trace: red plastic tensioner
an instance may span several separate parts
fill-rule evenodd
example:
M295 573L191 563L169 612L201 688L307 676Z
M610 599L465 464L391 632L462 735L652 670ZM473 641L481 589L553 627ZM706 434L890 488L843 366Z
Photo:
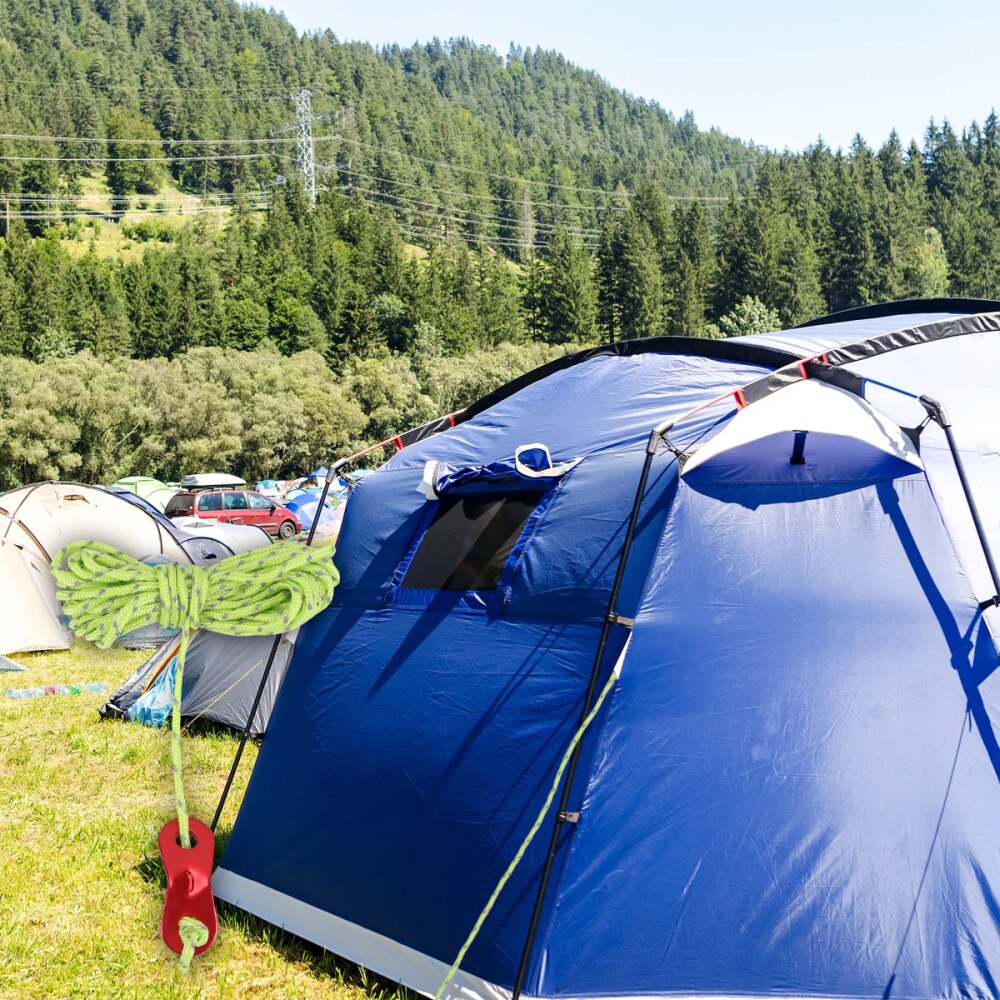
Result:
M169 948L180 955L184 947L178 928L180 919L185 916L199 919L208 929L208 941L194 950L197 956L209 948L217 935L218 923L211 883L211 876L214 857L214 837L210 827L192 817L189 821L192 846L186 850L178 844L179 826L177 818L169 822L160 831L158 843L167 879L167 885L161 929L163 939Z

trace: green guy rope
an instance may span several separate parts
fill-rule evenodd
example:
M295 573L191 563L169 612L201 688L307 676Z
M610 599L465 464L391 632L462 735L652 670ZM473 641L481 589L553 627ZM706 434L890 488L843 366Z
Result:
M188 971L196 949L209 941L209 929L203 922L194 917L188 916L182 916L179 922L179 935L183 943L183 950L179 959L179 967L182 972Z
M540 829L554 800L563 776L573 752L595 718L617 680L617 673L613 671L591 710L572 738L559 765L547 796L533 824L484 907L435 996L434 1000L440 1000L456 974L469 949L476 938L505 886L522 860L528 848Z
M329 604L340 577L332 562L332 548L310 548L291 541L234 556L209 569L171 564L147 565L100 542L84 541L69 544L56 555L52 569L59 588L57 594L75 634L107 649L122 635L149 624L182 629L174 682L171 728L171 756L180 844L184 849L191 849L190 821L185 797L180 724L183 672L190 635L199 628L232 636L276 635L296 629ZM186 915L180 919L179 932L183 947L179 966L186 971L196 948L207 943L210 935L205 923Z

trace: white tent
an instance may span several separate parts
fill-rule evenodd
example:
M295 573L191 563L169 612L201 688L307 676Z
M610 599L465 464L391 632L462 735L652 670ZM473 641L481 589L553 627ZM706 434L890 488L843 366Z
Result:
M211 539L217 541L230 550L229 554L237 554L272 544L272 538L264 529L254 525L243 525L227 523L205 518L191 517L172 518L172 525L183 538L186 545L188 538Z
M50 482L23 487L0 495L0 654L37 650L67 649L72 641L55 594L56 588L50 569L52 557L64 546L79 540L100 541L141 560L209 565L236 552L271 543L267 534L251 527L237 533L230 529L182 530L166 519L120 495L101 488L79 484ZM154 627L155 636L143 629L144 640L158 642L167 635Z
M31 547L22 547L8 539L0 537L0 652L9 653L31 650L67 649L69 645L69 636L59 617L59 607L55 597L55 585L47 561L39 551Z

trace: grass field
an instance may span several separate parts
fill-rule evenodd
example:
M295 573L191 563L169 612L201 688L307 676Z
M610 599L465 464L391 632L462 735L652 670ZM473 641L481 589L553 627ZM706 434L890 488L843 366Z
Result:
M234 908L219 904L220 930L214 946L184 975L158 935L164 884L156 842L159 829L173 814L167 731L100 719L97 712L108 692L19 699L0 697L0 998L370 997L379 1000L401 995L391 985ZM16 656L27 672L0 672L0 689L103 681L115 688L143 658L144 653L105 652L81 644L68 652ZM238 742L233 734L203 727L185 736L185 776L191 814L210 821ZM220 825L216 848L218 858L240 802L257 750L250 745Z

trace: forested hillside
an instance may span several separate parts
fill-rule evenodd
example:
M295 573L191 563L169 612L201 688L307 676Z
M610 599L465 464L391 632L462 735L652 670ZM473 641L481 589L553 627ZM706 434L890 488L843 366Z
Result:
M409 197L461 211L521 217L525 201L602 204L600 193L583 189L632 187L640 176L653 176L675 193L729 194L752 175L758 151L722 134L699 132L690 116L677 121L655 105L625 96L592 73L575 68L558 55L537 50L513 50L505 60L464 40L374 52L368 45L340 43L332 32L299 36L282 16L221 0L0 0L0 110L7 134L163 141L149 148L123 143L113 154L214 157L164 164L178 181L200 190L260 184L287 170L289 135L261 146L226 146L231 140L263 139L294 118L290 92L312 87L319 161L334 166L332 181L350 177L367 189L408 184ZM67 158L47 166L9 162L0 189L51 192L60 182L102 166L100 156L113 155L101 144L10 142L3 144L2 153ZM559 208L526 212L543 222ZM117 186L128 189L132 177L112 177ZM112 175L137 173L118 164Z
M1000 128L995 114L961 131L931 122L921 143L904 146L893 132L877 150L858 140L845 152L817 144L801 153L772 153L744 144L630 96L552 53L514 48L505 58L466 41L379 50L340 42L333 32L299 36L281 16L218 0L0 0L0 352L24 360L0 378L0 484L81 470L98 479L136 470L170 475L200 454L226 454L263 404L228 373L249 371L237 352L286 357L293 373L273 389L272 406L306 406L319 390L302 388L297 357L321 367L322 384L347 395L326 440L312 427L284 448L274 436L238 461L275 475L329 446L372 440L456 404L573 345L666 333L713 337L791 325L828 311L883 299L948 294L993 297L1000 235ZM154 415L141 393L119 428L90 439L88 416L59 388L100 358L123 387L144 382L161 365L201 400L215 392L233 405L225 436L207 415L197 428L166 404ZM311 204L295 161L294 90L311 90L319 197ZM28 427L60 428L50 448ZM24 400L33 393L46 407L32 416ZM129 449L145 433L144 452Z

